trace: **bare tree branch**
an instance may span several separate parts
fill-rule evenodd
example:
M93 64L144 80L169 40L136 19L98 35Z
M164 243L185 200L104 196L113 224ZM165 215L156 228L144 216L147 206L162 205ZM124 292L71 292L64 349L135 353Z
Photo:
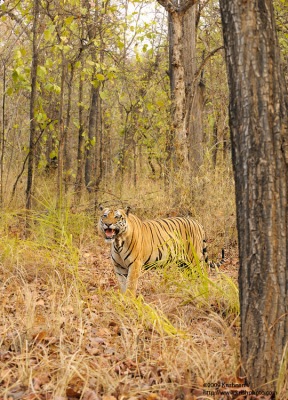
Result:
M0 13L0 17L6 15L8 15L11 19L12 20L16 22L16 23L20 25L23 30L28 38L30 37L30 32L27 28L27 27L23 22L23 20L16 15L10 10L2 13Z
M4 11L0 12L0 17L4 16L4 15L8 14L14 10L21 2L21 0L19 0L15 5L10 8L12 9L6 10L8 9L4 9Z
M196 79L200 76L201 72L210 58L217 52L220 50L224 49L224 47L223 45L211 51L204 59L199 67L195 73L194 77L194 81L195 83Z

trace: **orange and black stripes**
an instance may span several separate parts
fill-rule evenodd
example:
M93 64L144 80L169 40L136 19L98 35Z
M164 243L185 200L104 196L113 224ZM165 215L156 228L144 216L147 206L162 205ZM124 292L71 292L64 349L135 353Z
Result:
M197 221L189 217L175 217L142 221L136 216L124 210L104 208L99 221L99 231L104 237L106 241L111 243L111 256L121 289L123 291L129 290L134 293L136 289L141 267L150 265L157 261L169 261L174 259L180 261L191 263L207 259L207 254L204 229Z

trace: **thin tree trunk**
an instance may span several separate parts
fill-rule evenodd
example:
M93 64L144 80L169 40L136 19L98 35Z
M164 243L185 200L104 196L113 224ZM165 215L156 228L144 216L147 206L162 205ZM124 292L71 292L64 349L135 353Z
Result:
M64 162L64 143L65 145L64 136L64 132L65 128L64 123L64 88L66 69L66 60L64 54L62 50L61 76L61 82L60 87L61 87L59 107L59 135L58 158L58 164L57 187L57 206L60 210L62 209L63 193L63 184Z
M230 124L232 144L232 153L235 176L240 262L239 280L241 313L241 352L243 367L250 385L253 389L270 390L275 391L280 370L282 357L288 357L288 205L288 107L286 86L281 69L279 51L272 0L250 0L220 0L230 95ZM281 372L287 376L287 370Z
M218 113L216 113L215 119L213 123L213 129L212 140L213 138L212 147L212 159L214 170L216 167L217 163L217 159L219 144L218 130L218 126L220 114Z
M6 108L5 110L6 104L6 66L4 62L3 63L3 81L2 102L2 120L1 141L1 146L0 167L0 202L1 206L3 205L3 201L4 181L4 163L5 143L6 121Z
M66 120L63 134L64 150L63 149L64 165L64 173L65 189L65 193L67 193L70 180L71 180L71 151L69 137L69 131L71 116L71 111L72 93L74 73L74 61L70 65L70 75L68 83L67 100Z
M38 55L38 45L37 34L39 15L39 0L34 0L33 5L33 16L32 39L32 54L31 77L31 85L30 108L30 137L29 144L28 167L27 175L26 198L26 209L30 210L32 206L32 195L34 172L35 144L36 131L35 110L36 99L37 91L37 77Z
M99 204L99 190L103 175L103 132L102 125L103 127L102 120L102 101L99 94L97 101L97 112L96 141L96 149L95 172L95 183L94 198L95 210L98 210Z
M83 104L83 82L80 74L79 81L79 106L78 110L79 120L78 141L77 160L77 169L75 185L75 195L76 203L80 204L82 194L83 186L84 161L84 150L85 140L83 135L84 133L84 128L83 113L84 109Z
M85 184L88 192L92 192L92 188L95 183L93 176L93 172L94 170L93 166L94 162L94 146L93 142L95 142L97 125L97 106L99 94L99 87L95 88L92 84L91 87L91 99L89 112L88 133L88 143L86 146L86 151L85 174Z
M99 95L99 86L95 87L92 83L91 86L91 96L89 113L88 126L88 143L85 150L85 185L89 193L93 193L93 187L95 192L95 163L97 155L97 150L95 146L99 145L98 144L97 131ZM93 5L94 9L92 9L92 3L85 0L87 7L93 15L93 22L90 23L88 27L88 34L90 41L95 41L97 34L98 21L99 15L98 6L98 1ZM97 59L96 54L98 53L95 43L91 47L91 55L92 61L96 64ZM94 67L94 75L96 75L96 70Z
M98 212L99 202L99 189L102 181L103 175L104 164L103 145L104 138L103 137L103 131L102 108L102 100L100 96L100 89L103 87L104 83L99 84L99 89L97 101L97 112L96 119L97 117L96 132L96 149L95 172L95 180L94 201L95 211ZM101 11L98 23L99 23L99 32L100 46L99 57L100 65L103 65L104 61L104 47L105 47L103 39L103 16L106 11L104 7Z

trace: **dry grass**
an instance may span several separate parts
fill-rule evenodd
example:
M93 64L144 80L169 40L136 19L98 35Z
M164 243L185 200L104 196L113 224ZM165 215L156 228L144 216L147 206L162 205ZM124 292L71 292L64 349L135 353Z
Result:
M231 299L222 297L220 288L213 287L210 282L181 271L174 266L143 272L140 284L141 295L136 299L125 298L119 294L109 258L109 249L95 239L92 217L77 213L61 219L50 210L33 216L32 230L29 239L25 239L23 232L23 215L19 213L2 213L2 240L0 246L1 259L0 274L1 287L0 312L1 347L0 356L0 395L4 399L39 399L178 399L190 399L207 382L216 382L227 376L235 377L238 366L238 324L237 311L228 305ZM210 293L201 294L204 286Z
M237 282L237 259L231 250L229 262L220 272L208 273L181 271L173 265L143 272L140 280L139 297L135 299L127 298L119 294L109 258L109 250L95 234L95 224L92 215L85 212L56 212L50 200L41 204L39 211L32 216L31 232L28 239L23 234L24 221L22 212L3 212L1 229L0 258L0 399L11 400L55 399L112 400L194 400L199 397L206 400L227 398L205 394L205 384L220 382L242 382L238 375L239 365L239 311ZM150 200L137 210L146 208L148 217L165 214L169 207L162 194L155 198L155 208L149 208ZM228 231L221 236L225 240L236 240ZM214 220L207 229L211 232L217 229ZM203 220L207 218L204 207L198 217ZM135 195L135 203L141 200Z

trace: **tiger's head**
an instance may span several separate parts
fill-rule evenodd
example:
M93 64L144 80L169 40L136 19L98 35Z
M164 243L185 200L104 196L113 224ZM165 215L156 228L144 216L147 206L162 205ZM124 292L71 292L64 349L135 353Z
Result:
M122 209L117 209L105 208L102 206L100 206L101 215L100 215L98 227L99 232L104 238L106 242L110 243L114 241L117 237L127 231L128 224L127 217L129 212L129 208L126 209L126 211Z

